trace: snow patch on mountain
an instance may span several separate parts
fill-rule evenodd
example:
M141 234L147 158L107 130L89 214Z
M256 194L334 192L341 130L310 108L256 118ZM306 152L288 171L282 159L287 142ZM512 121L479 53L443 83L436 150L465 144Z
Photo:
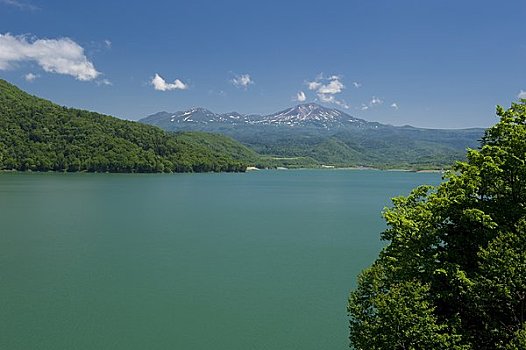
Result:
M214 113L204 108L197 107L186 111L182 111L170 114L165 112L160 112L143 119L142 121L153 124L161 124L164 120L168 120L172 123L215 124L228 126L239 125L251 125L255 126L260 125L294 127L310 127L328 129L334 129L347 126L358 127L364 127L371 126L376 123L370 123L364 120L356 118L339 110L325 107L314 103L302 104L268 115L263 116L257 115L244 115L236 112L232 112L221 114ZM169 117L164 117L167 113Z

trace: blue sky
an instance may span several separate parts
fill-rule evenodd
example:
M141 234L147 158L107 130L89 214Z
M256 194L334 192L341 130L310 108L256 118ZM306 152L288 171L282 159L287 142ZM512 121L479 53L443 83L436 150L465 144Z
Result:
M301 102L316 102L343 110L359 118L391 124L441 128L486 127L497 121L494 112L495 104L507 106L526 90L526 74L525 1L395 1L203 1L104 1L0 0L0 76L31 93L64 105L92 110L132 120L163 110L174 111L200 106L219 112L271 113Z

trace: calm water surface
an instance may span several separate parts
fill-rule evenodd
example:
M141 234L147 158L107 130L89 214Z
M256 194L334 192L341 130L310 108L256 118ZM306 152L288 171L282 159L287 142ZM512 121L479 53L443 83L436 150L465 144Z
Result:
M441 175L374 171L265 171L237 174L117 175L107 174L0 174L0 349L13 349L348 349L346 306L348 291L355 286L356 275L374 260L382 246L378 234L385 228L380 213L394 195L407 194L416 184L438 184Z

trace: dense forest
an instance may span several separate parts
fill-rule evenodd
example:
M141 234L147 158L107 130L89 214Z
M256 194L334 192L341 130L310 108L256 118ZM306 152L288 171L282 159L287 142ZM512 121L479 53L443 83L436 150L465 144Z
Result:
M483 135L479 129L456 130L436 130L420 129L409 127L396 127L386 126L378 129L354 130L345 130L332 134L323 133L317 130L302 130L283 135L277 132L277 128L263 128L257 132L252 133L224 133L263 155L272 155L276 157L299 157L310 158L321 164L333 165L338 167L355 166L362 166L383 169L399 168L412 170L449 168L453 162L465 159L465 148L470 147L476 147L477 140Z
M92 172L219 172L245 171L247 165L256 163L259 158L257 154L246 147L224 136L195 132L178 133L172 134L155 127L87 111L63 107L46 100L32 96L5 81L0 79L0 170L64 171L71 172L85 171Z
M394 198L392 207L383 213L389 228L381 236L389 243L372 266L360 275L357 289L351 293L348 306L350 317L350 340L355 349L432 349L483 350L498 349L513 350L526 349L526 99L507 110L496 108L501 121L487 130L482 140L480 150L468 150L466 162L459 162L446 177L446 181L437 187L422 186L414 190L409 196Z

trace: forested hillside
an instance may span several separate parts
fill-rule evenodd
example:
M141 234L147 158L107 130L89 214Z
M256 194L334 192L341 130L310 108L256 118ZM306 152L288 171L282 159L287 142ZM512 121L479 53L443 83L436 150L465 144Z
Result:
M197 172L220 171L244 171L250 162L255 162L258 155L244 146L224 136L202 133L184 133L172 134L155 127L82 110L63 107L46 100L32 96L5 81L0 79L0 170L6 170L116 172Z

